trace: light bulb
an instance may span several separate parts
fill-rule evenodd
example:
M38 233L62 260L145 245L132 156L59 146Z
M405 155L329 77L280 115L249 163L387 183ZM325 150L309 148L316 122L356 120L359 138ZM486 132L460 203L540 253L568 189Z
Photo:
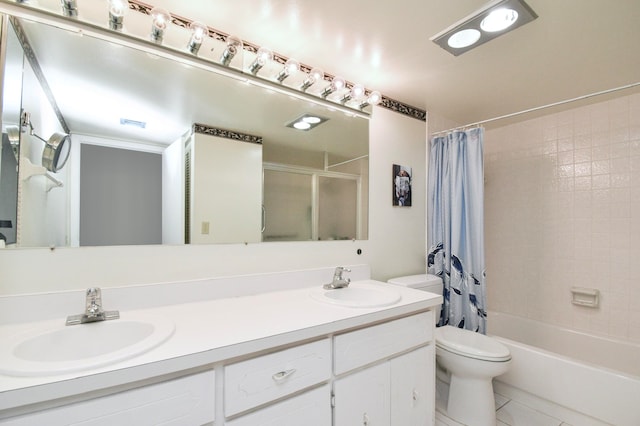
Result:
M343 77L335 76L332 81L330 85L326 88L324 90L321 94L322 97L325 98L329 95L344 88L346 83Z
M518 18L518 12L512 9L501 8L493 11L482 20L480 26L483 31L490 32L495 32L502 31L514 24Z
M365 93L365 89L363 85L359 84L354 84L351 89L340 101L343 104L351 100L359 100L364 94Z
M309 73L307 77L303 82L299 90L305 91L311 86L319 81L322 81L324 78L324 71L319 68L313 68Z
M359 105L361 109L369 105L376 105L380 103L382 99L382 94L378 91L372 91L369 95L367 99Z
M121 30L123 26L123 22L124 16L128 10L129 5L127 0L109 0L109 25L110 29L115 30Z
M254 62L250 65L249 70L254 75L265 65L273 59L273 54L271 50L264 47L258 49Z
M192 31L191 38L189 42L187 47L190 52L195 55L197 54L201 46L204 39L209 33L208 27L205 24L198 22L193 21L190 25L190 30Z
M278 74L277 79L278 82L282 83L284 79L285 79L291 75L295 74L299 71L300 67L299 62L294 59L288 59L284 65L282 71Z
M226 41L227 45L226 49L223 52L220 59L221 65L228 66L231 61L237 53L238 51L242 51L243 47L243 43L242 43L241 39L235 36L228 36Z
M156 7L151 10L152 24L152 28L151 32L150 39L156 43L161 44L163 40L163 36L164 32L168 25L171 21L171 16L169 12L161 8Z

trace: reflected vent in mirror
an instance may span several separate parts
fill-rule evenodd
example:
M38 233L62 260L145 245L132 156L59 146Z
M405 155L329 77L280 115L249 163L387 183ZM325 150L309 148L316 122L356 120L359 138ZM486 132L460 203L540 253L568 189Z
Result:
M313 114L306 113L294 120L286 124L286 127L294 128L294 129L306 131L310 130L327 121L329 119Z

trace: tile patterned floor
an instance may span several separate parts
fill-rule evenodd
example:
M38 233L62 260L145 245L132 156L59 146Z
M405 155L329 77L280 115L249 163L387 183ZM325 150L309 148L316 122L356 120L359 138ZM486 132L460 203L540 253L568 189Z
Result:
M532 409L517 401L509 399L499 394L494 394L496 410L497 426L572 426L567 423L541 412ZM436 405L437 407L435 426L465 426L447 417L441 413L445 412L446 402L447 385L438 380Z

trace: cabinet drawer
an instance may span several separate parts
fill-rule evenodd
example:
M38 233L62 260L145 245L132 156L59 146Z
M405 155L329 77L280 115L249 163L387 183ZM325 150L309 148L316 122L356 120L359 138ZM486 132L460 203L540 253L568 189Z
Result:
M297 426L301 425L310 426L326 426L331 424L331 392L329 384L310 391L303 394L277 403L225 423L228 426Z
M378 360L390 357L395 354L431 341L433 337L433 329L435 325L432 310L423 313L336 336L334 342L335 359L334 364L334 373L338 375Z
M76 424L91 426L105 426L130 424L143 425L161 424L166 425L206 424L214 421L214 387L215 383L213 371L208 371L103 397L66 405L0 421L1 425L22 426L45 425L50 426Z
M311 386L329 380L331 373L331 355L329 338L319 341L295 347L230 365L225 367L225 386L224 395L225 415L230 416Z

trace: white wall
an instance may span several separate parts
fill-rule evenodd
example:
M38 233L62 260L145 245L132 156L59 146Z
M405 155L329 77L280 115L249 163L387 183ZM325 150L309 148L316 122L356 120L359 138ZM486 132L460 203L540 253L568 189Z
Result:
M91 284L103 287L231 275L349 264L370 263L373 278L384 280L397 275L423 273L425 268L425 143L426 127L425 123L376 106L370 125L370 214L369 241L296 242L213 245L110 247L96 247L45 249L0 249L0 294L13 294L85 288ZM413 206L409 208L392 207L391 203L392 191L392 163L411 166L413 170ZM359 248L363 254L356 254Z
M633 94L489 130L485 137L485 228L488 300L489 308L589 332L640 342L640 286L636 272L640 251L640 110L640 94ZM572 305L570 289L574 286L594 288L601 292L601 306L594 309Z

